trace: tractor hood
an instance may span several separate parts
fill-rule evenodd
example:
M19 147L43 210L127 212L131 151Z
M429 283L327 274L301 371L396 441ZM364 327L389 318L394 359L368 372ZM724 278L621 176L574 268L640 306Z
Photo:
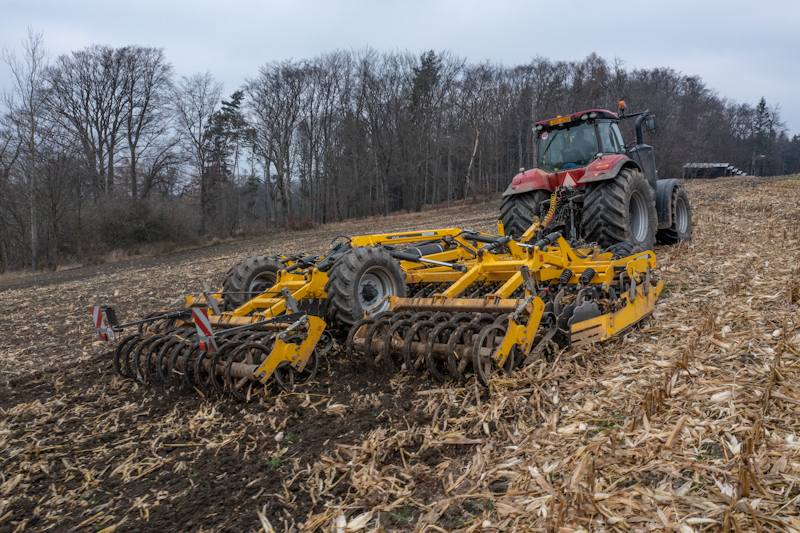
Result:
M610 154L597 158L585 167L578 167L551 172L537 168L524 171L515 176L503 196L508 196L533 190L542 189L551 192L560 186L572 187L584 185L591 182L600 181L614 177L625 163L629 162L634 166L639 167L625 154Z

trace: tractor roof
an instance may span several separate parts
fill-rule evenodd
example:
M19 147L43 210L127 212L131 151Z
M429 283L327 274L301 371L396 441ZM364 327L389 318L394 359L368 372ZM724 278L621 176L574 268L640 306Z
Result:
M569 115L559 116L555 118L536 122L537 129L548 129L565 124L572 123L590 118L618 119L619 118L618 114L607 110L599 109L590 109Z

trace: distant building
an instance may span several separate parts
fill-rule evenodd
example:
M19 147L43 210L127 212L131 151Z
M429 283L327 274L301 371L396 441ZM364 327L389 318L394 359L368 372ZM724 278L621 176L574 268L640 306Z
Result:
M725 163L688 163L683 166L683 179L712 179L721 177L740 176L747 176L746 172L740 170L732 165Z

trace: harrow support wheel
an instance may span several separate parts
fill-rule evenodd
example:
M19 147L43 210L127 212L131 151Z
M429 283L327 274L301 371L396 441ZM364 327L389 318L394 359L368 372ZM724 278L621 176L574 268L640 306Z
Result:
M398 262L391 256L390 252L381 248L366 246L361 246L350 249L337 259L333 267L328 273L328 280L325 287L329 309L332 317L340 324L351 326L363 318L368 311L380 304L378 311L387 311L390 302L382 300L388 296L406 297L405 275Z
M482 329L473 347L473 367L477 378L480 383L488 388L490 379L497 371L507 375L513 370L516 349L512 349L505 362L502 368L498 367L493 357L497 349L502 345L503 339L507 331L507 327L502 324L494 323Z
M276 283L278 272L286 268L283 264L276 260L268 258L262 255L253 255L245 258L235 265L229 270L223 283L223 296L227 310L233 310L266 291Z

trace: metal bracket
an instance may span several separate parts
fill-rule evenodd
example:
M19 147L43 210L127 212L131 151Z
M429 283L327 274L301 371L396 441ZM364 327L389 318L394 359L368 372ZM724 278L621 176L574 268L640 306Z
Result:
M281 289L281 294L286 302L286 307L290 309L292 313L299 313L299 308L297 300L293 297L289 289L285 287Z
M651 276L652 268L648 266L646 274L645 281L644 293L645 295L649 295L651 285L650 280L651 282Z
M512 315L512 319L517 322L525 309L536 297L535 293L527 296L523 301L517 308Z
M523 265L520 269L521 274L525 285L528 290L532 295L538 293L538 288L535 281L531 275L528 266Z
M204 278L200 278L201 291L206 302L215 315L222 315L217 302L214 297L210 287Z
M283 341L288 335L290 333L302 325L308 322L308 315L305 315L292 324L285 330L278 335L279 339Z
M367 311L367 315L372 316L372 314L382 307L384 303L385 303L390 300L390 295L387 294Z

